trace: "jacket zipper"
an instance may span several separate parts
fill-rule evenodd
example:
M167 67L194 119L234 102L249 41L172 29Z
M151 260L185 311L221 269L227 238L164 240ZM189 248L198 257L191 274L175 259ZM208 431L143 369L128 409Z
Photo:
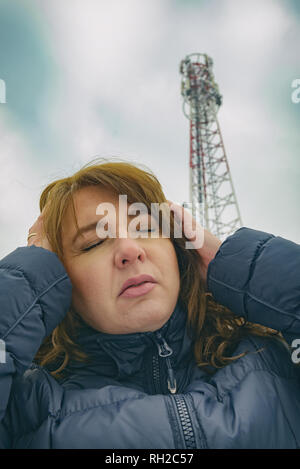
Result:
M184 441L185 448L190 449L196 448L196 442L191 419L186 401L183 395L176 394L177 389L177 385L173 368L169 357L172 355L173 351L159 332L155 332L155 342L158 348L158 354L153 355L152 359L153 373L153 379L155 388L159 393L160 385L160 380L159 357L163 357L166 361L168 377L167 381L169 392L173 395L170 396L176 412L177 417L180 423Z
M171 399L175 405L174 406L177 412L177 415L181 424L181 427L185 446L184 449L197 449L195 436L191 419L188 409L187 403L185 398L181 395L175 394L177 395L171 396Z

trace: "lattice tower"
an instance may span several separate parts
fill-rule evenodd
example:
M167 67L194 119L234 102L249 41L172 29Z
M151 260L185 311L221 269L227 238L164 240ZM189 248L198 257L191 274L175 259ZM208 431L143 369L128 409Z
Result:
M181 92L183 99L183 112L190 122L190 157L189 161L190 173L190 204L193 215L201 225L220 239L224 239L243 225L234 188L220 128L217 117L217 113L222 103L222 97L219 92L218 86L215 82L212 70L213 60L205 54L195 53L187 56L180 62L180 72L182 76L181 87Z

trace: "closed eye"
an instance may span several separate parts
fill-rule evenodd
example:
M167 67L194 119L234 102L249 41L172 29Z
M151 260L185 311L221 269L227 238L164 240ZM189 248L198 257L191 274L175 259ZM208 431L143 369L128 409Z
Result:
M96 247L97 247L97 246L102 244L104 240L103 240L99 241L99 242L87 247L88 248L83 248L82 251L87 252ZM143 231L153 232L156 230L154 229L150 229L146 230L140 230Z
M90 250L103 243L103 240L102 240L97 243L90 246L86 248L82 249L82 251L86 252Z

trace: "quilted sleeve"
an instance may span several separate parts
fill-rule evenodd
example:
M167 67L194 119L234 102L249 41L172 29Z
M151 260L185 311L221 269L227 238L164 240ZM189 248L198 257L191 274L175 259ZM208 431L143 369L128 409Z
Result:
M279 236L243 227L227 238L220 247L215 257L208 266L207 285L215 300L232 310L236 315L245 317L251 323L258 323L282 332L289 345L294 338L300 338L300 245Z
M56 254L40 247L32 246L18 248L9 254L0 261L0 368L0 422L5 416L10 397L10 393L14 379L21 376L30 366L34 357L42 342L62 320L70 305L71 297L71 282L62 264ZM9 441L9 433L13 430L0 423L0 447L6 447Z

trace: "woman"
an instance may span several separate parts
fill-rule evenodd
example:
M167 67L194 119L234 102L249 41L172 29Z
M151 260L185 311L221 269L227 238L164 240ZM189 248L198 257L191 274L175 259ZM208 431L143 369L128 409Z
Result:
M186 249L187 236L175 237L175 226L186 221L179 206L175 207L176 218L170 217L170 237L165 237L162 228L167 212L152 215L151 203L167 203L159 182L150 172L125 162L89 164L72 176L50 183L40 197L41 215L29 231L28 246L18 248L0 261L1 285L1 305L0 332L6 351L5 362L0 364L1 392L1 408L0 441L3 448L289 448L300 447L300 399L299 374L286 344L300 336L300 246L270 234L246 228L239 229L222 243L209 232L204 231L204 244L198 249ZM133 219L129 209L135 202L148 207L135 230L131 229ZM126 195L129 210L125 218L121 216L120 195ZM104 218L103 206L114 210Z

